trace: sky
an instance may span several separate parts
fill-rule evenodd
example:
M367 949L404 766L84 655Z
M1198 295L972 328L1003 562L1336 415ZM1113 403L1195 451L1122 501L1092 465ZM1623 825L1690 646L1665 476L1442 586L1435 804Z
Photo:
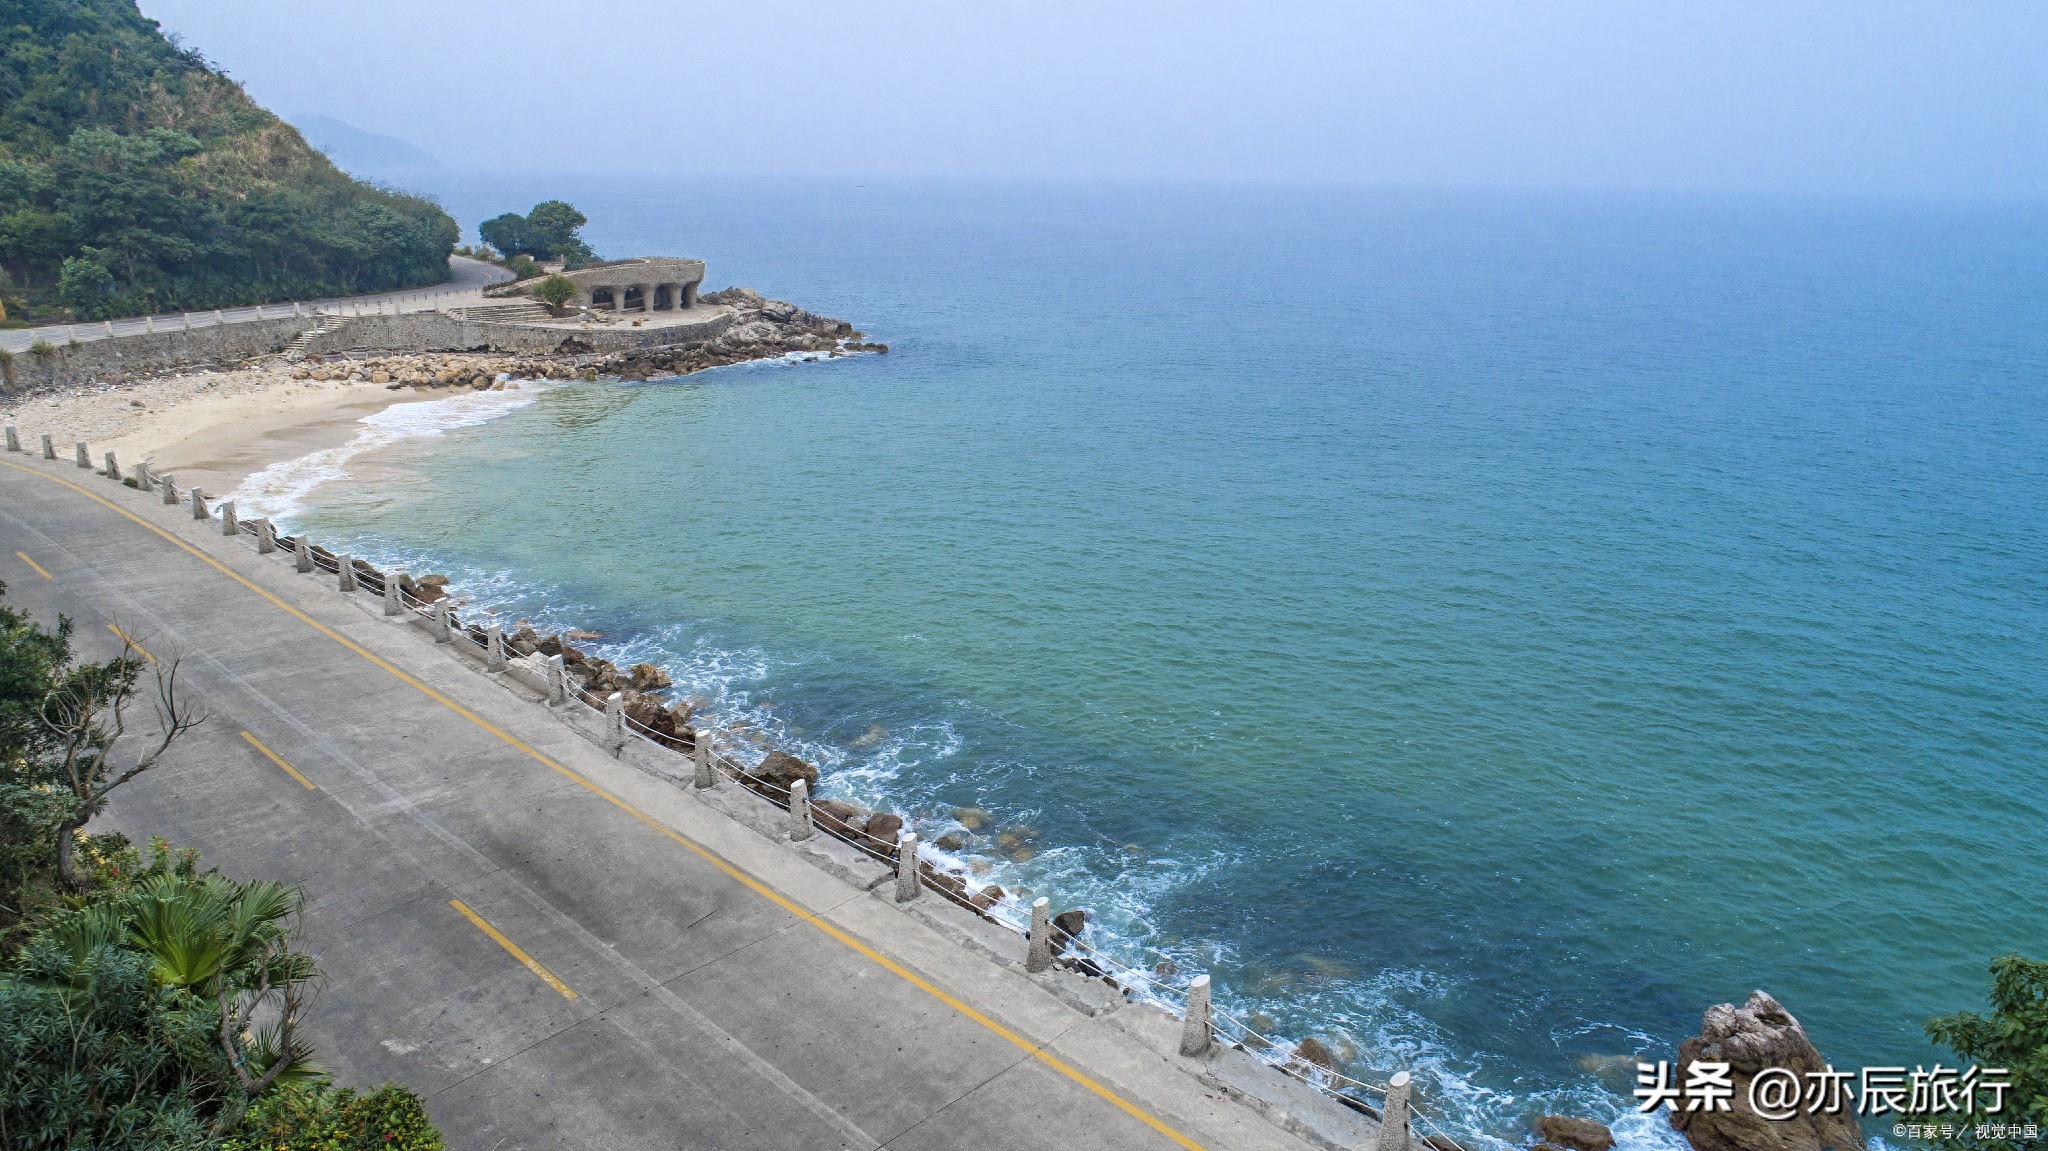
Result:
M671 0L140 0L144 10L281 114L316 113L411 142L457 170L1270 181L1312 183L2037 198L2048 194L2048 5L2036 0L1753 2L1749 0L1353 0L1347 3L914 0L696 4Z

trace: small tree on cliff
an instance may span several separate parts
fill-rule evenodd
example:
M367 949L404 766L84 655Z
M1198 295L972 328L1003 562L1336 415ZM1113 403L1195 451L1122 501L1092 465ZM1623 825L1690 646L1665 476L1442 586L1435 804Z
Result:
M147 660L125 641L121 656L105 663L70 665L67 661L50 666L35 712L38 739L20 764L22 775L59 800L55 836L55 859L59 881L70 890L84 890L88 881L73 861L78 831L103 809L111 792L153 767L176 741L205 720L180 693L178 661L166 665ZM151 669L154 730L142 735L141 748L132 755L117 755L117 746L129 732L129 718L143 690L141 672Z
M1961 1127L1957 1138L1939 1141L1950 1147L1972 1151L2035 1151L2048 1143L2045 1139L2023 1140L2017 1126L2029 1122L2048 1130L2048 965L2011 952L1992 961L1991 1015L1965 1011L1930 1020L1924 1029L1931 1040L1954 1051L1961 1063L2008 1070L2010 1086L1999 1113L1988 1112L1989 1095L1979 1090L1975 1111L1940 1117ZM2001 1128L2014 1128L2010 1138L1977 1138L1978 1125L1989 1125L1996 1134Z
M551 274L534 287L534 295L545 304L553 314L560 315L564 304L575 296L577 290L572 280L560 274Z

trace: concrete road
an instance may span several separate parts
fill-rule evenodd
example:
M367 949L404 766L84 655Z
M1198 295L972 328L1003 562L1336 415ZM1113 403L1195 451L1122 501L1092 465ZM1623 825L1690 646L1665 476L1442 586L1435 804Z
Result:
M319 1058L344 1083L404 1082L421 1093L455 1148L824 1148L1299 1149L1308 1146L1175 1062L1172 1020L1131 1008L1092 1018L1057 1000L1041 983L959 946L883 898L826 872L697 795L612 758L552 712L434 645L424 629L380 618L368 596L353 598L191 518L189 513L70 465L0 455L0 570L11 604L76 619L82 655L101 659L118 651L117 627L159 659L176 659L211 718L168 762L124 788L99 826L195 847L226 874L296 881L309 892L306 940L330 977L310 1016Z

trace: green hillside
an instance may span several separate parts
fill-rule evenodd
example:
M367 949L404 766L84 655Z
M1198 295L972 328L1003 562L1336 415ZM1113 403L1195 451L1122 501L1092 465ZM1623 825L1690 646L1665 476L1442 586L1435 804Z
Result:
M409 287L442 281L459 227L427 199L377 188L350 178L196 53L169 42L131 0L0 0L0 297L15 320L25 308L43 318L68 313L77 318L203 308Z

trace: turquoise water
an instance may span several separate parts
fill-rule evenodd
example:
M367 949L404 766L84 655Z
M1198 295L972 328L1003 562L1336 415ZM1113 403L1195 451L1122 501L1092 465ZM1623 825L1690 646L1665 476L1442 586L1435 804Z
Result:
M994 877L1094 911L1118 946L1215 972L1220 998L1292 1037L1318 1033L1375 1073L1418 1067L1424 1099L1468 1129L1513 1138L1545 1108L1613 1115L1628 1104L1629 1056L1668 1057L1708 1005L1766 987L1796 1012L1837 1066L1928 1060L1919 1022L1981 1000L1993 954L2048 949L2037 897L2048 878L2048 659L2042 603L2048 572L2048 216L2037 206L1168 188L713 182L539 183L454 179L439 192L466 222L561 193L588 211L599 251L701 254L716 285L735 281L849 320L894 350L845 362L731 368L676 381L561 386L494 420L390 446L315 492L299 522L382 555L453 570L512 613L597 628L615 655L663 661L684 689L823 762L827 790L931 817L973 804L1030 833L1033 859L998 859Z

